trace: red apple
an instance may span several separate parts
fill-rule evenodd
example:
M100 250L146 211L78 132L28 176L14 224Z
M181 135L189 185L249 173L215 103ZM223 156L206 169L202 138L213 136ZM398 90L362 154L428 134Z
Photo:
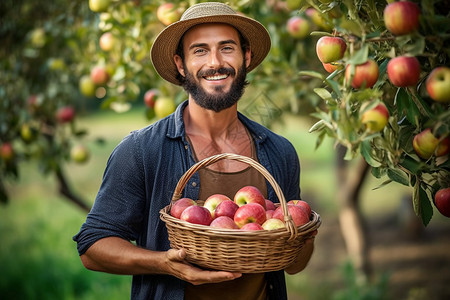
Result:
M429 75L426 81L426 88L429 95L432 99L438 102L446 103L450 102L450 67L441 66L434 69Z
M328 73L332 73L338 69L339 69L343 66L337 63L322 63L322 64L324 68Z
M108 8L110 4L110 0L89 0L89 8L94 12L105 12Z
M317 41L316 48L316 52L319 59L322 63L328 63L337 61L343 58L345 52L347 47L345 40L339 37L323 36Z
M272 218L275 211L276 210L266 210L266 219L270 219Z
M12 161L15 155L14 148L13 148L11 143L7 142L0 145L0 158L5 161L8 162Z
M279 219L275 218L269 218L271 219L267 219L262 225L263 229L268 230L273 230L281 228L285 228L285 225L283 221Z
M310 221L310 217L304 208L300 206L296 205L289 204L288 206L288 210L296 226L300 226L305 224L309 222ZM283 211L281 206L275 210L273 217L281 220L284 221L284 216Z
M210 227L220 228L229 229L239 229L239 228L236 224L233 219L227 216L219 216L212 220L211 224L210 222Z
M312 211L310 206L306 201L302 200L291 200L287 202L288 206L290 204L296 205L304 208L306 212L308 215L309 216L311 215Z
M99 44L100 48L104 51L110 51L114 48L115 42L115 38L111 32L106 32L102 34L99 40Z
M218 205L222 202L226 200L232 201L231 200L231 199L225 195L221 194L213 194L206 199L203 205L203 206L209 210L213 219L215 218L215 211Z
M244 225L240 228L240 230L247 231L253 231L264 230L264 229L261 224L255 223L248 223Z
M179 9L181 8L177 8L174 3L164 3L159 6L157 10L157 17L160 22L167 26L179 20L182 14L182 10Z
M265 208L261 205L257 203L249 203L239 207L234 216L234 220L237 225L241 228L243 226L248 223L257 223L261 225L262 224L266 221L266 212Z
M448 136L440 141L435 151L435 155L438 157L447 155L450 151L450 139Z
M287 31L292 37L300 39L306 38L310 33L310 26L309 22L306 18L299 16L294 16L288 19L286 27Z
M110 76L105 67L101 66L96 66L91 70L90 77L94 84L98 85L102 85L106 84L109 80Z
M363 88L361 87L370 88L378 81L379 71L378 66L376 62L370 59L368 61L362 64L355 66L353 77L351 79L352 71L351 65L347 65L345 73L345 78L348 83L351 80L351 86L356 89Z
M420 11L419 6L415 3L408 1L400 1L391 3L385 7L384 12L384 22L386 27L389 31L395 35L404 35L412 32L418 29L419 25L419 21Z
M388 122L389 116L389 112L386 107L383 103L379 103L377 106L371 109L364 112L363 112L361 120L362 122L370 132L377 132L381 131L385 127Z
M265 199L265 204L266 210L275 210L276 208L275 203L268 199Z
M215 216L216 218L220 216L227 216L231 218L234 218L235 213L239 207L234 201L230 200L225 200L218 204L215 210Z
M212 218L211 214L208 209L202 206L195 205L191 205L191 206L186 207L181 214L180 219L186 221L190 223L202 225L206 225L208 226L212 222Z
M263 195L259 189L253 186L245 186L243 187L237 191L234 197L234 202L240 206L250 203L257 203L261 205L265 210L266 208L266 204L264 195Z
M71 106L66 106L59 108L56 112L56 118L59 123L65 123L72 122L75 116L75 109Z
M434 153L439 143L439 139L434 136L430 128L427 128L415 136L413 140L413 147L415 151L418 156L424 159L429 159Z
M436 207L441 214L445 216L450 218L450 187L446 188L444 188L437 191L435 195L435 200L434 202Z
M190 206L197 205L197 204L193 199L189 198L185 197L187 198L181 198L175 202L174 202L170 208L170 215L176 218L180 218L180 217L182 213L186 208Z
M146 106L150 108L154 108L156 99L159 93L160 92L156 89L148 89L144 95L144 102Z
M77 163L84 163L88 161L90 156L90 153L87 147L81 144L79 144L72 147L70 152L70 156L73 161Z
M392 59L388 62L387 69L388 77L392 84L398 87L403 87L414 86L418 83L420 76L420 70L421 72L420 64L417 58L412 56L399 56Z

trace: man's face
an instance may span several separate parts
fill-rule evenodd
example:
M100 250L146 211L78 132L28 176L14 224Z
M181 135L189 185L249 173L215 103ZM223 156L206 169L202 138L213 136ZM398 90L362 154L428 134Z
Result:
M184 77L183 86L197 104L204 108L218 112L232 106L239 100L243 93L246 83L246 68L250 62L250 51L245 52L245 58L241 47L238 33L235 28L225 24L206 24L199 25L189 30L185 35L183 41L183 45L185 58L183 62L179 56L174 57L180 72Z

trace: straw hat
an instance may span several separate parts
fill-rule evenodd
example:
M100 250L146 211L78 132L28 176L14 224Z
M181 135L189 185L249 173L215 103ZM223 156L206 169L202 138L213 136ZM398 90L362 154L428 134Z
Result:
M267 31L263 25L257 21L239 14L226 4L215 2L206 2L193 5L184 12L180 20L166 27L157 37L151 49L151 58L154 66L159 75L166 80L177 85L181 84L176 78L178 72L173 58L179 42L184 33L195 25L206 23L225 23L233 26L247 39L250 45L252 53L252 60L246 72L249 72L259 65L266 56L270 49L271 45L270 37Z

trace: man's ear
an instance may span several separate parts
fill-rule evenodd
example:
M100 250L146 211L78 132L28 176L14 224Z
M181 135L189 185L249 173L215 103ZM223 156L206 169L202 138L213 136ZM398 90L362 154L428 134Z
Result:
M183 63L182 59L179 55L175 54L174 57L174 61L177 67L179 73L184 77L185 77L185 75Z
M252 54L250 47L249 46L246 50L244 56L245 54L245 59L247 69L248 67L249 66L251 62Z

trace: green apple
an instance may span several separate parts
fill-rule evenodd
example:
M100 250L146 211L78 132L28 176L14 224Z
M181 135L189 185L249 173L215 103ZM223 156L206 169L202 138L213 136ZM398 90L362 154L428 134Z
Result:
M294 16L290 18L289 18L287 22L286 28L288 33L293 37L298 39L302 39L307 37L310 33L310 27L311 27L309 22L306 18L299 16Z
M321 29L327 31L331 31L333 28L332 24L331 24L323 17L322 13L314 8L310 7L311 8L306 9L305 14L310 18L313 23Z
M343 58L347 47L345 40L339 37L323 36L317 41L316 48L316 52L319 59L322 63L329 63L337 61Z
M441 66L434 69L432 71L429 75L426 81L426 88L429 95L434 101L439 102L446 103L450 102L450 67Z
M89 8L94 12L105 12L108 8L110 5L110 0L89 0Z
M347 82L351 82L351 86L356 89L365 88L371 88L377 82L379 74L379 69L377 63L370 59L362 64L355 66L353 77L352 76L352 70L351 65L347 65L345 73L345 78Z
M111 32L106 32L102 34L99 40L99 44L100 48L104 51L110 51L113 49L116 42L116 40L114 36Z
M70 152L70 156L73 161L77 163L84 163L88 161L90 156L89 150L83 145L81 144L79 144L72 147Z
M386 125L388 121L389 117L389 113L386 106L382 103L380 103L375 107L371 109L366 111L362 114L362 118L361 120L362 122L366 127L369 132L380 132Z
M91 75L85 75L81 77L79 83L79 89L82 95L86 96L87 97L91 97L95 96L96 86L94 82L92 80L90 76Z
M169 115L174 112L176 107L174 102L172 98L166 97L160 97L155 101L154 110L155 114L157 118L161 119Z
M296 10L302 8L305 4L305 0L286 0L286 5L289 10Z
M34 127L29 124L26 123L21 126L20 133L22 139L25 143L29 143L35 140L38 131Z
M36 28L32 30L30 34L30 41L32 46L36 48L42 48L46 43L47 39L45 30L42 28Z
M424 159L428 159L434 154L437 147L439 143L439 139L434 136L430 128L427 128L415 136L413 140L413 147L415 151L418 156Z
M397 1L399 2L394 2L387 5L384 10L384 22L386 27L389 31L395 35L403 35L408 34L418 29L419 25L420 8L416 3L408 1Z
M387 69L388 77L392 84L398 87L403 87L414 86L418 83L420 76L420 70L421 72L420 64L417 58L412 56L399 56L392 59L388 62Z

